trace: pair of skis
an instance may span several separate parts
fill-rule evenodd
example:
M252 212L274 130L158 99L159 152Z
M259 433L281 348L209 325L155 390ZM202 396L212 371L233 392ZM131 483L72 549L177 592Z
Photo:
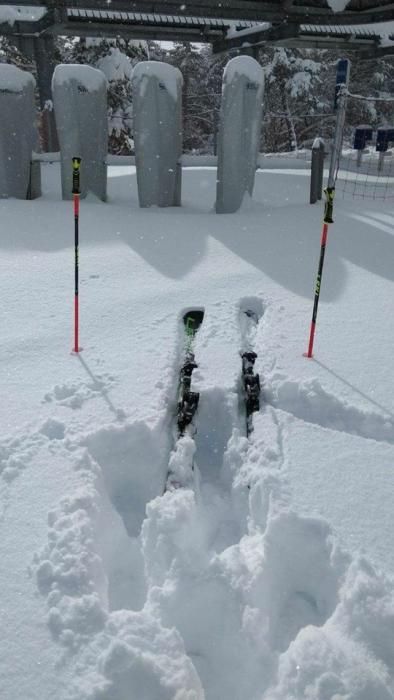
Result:
M204 311L200 309L192 309L185 313L183 319L184 332L185 336L184 356L179 375L179 382L177 406L177 427L176 447L171 459L167 479L166 490L181 487L184 480L180 478L177 463L176 451L181 449L182 439L186 437L193 439L195 432L194 420L198 408L200 393L192 390L192 378L193 372L198 366L195 359L194 346L196 337L204 318ZM260 382L259 375L254 373L254 367L257 355L251 348L247 348L241 353L242 363L242 376L243 396L246 418L246 433L248 437L253 429L252 414L260 409ZM187 470L182 469L183 474L188 473L190 477L194 470L193 455L186 451L184 456L191 461ZM258 323L258 316L252 311L246 310L245 313L249 323Z
M260 409L260 392L261 390L259 374L255 374L254 369L255 362L257 358L257 355L250 346L241 353L242 361L242 376L246 417L246 434L248 438L253 429L253 423L252 414ZM252 326L256 328L259 321L259 316L253 311L248 309L243 312L247 319L247 325Z

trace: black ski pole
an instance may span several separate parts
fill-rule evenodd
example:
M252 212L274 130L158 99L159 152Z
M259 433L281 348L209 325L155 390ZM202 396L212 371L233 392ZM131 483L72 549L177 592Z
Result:
M79 346L79 215L80 193L80 175L81 157L73 157L72 161L73 175L72 191L74 207L74 249L75 253L74 258L75 285L74 306L74 352L78 353L80 349Z

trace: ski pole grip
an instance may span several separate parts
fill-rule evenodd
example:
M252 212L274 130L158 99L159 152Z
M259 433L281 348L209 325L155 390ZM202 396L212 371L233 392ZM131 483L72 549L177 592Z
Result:
M327 188L324 190L326 197L325 207L324 214L324 223L329 224L334 223L333 218L333 209L334 195L335 191L334 188Z
M80 195L80 175L81 157L73 157L72 160L73 175L72 188L72 194Z

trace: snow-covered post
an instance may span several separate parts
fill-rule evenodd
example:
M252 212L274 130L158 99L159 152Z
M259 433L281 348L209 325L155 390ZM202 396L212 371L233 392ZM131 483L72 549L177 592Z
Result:
M34 128L35 114L35 102L34 98L35 86L35 80L31 74L12 65L1 63L0 68L0 112L2 116L0 130L0 198L13 197L23 199L28 198L32 154L35 138Z
M62 199L72 199L72 172L70 166L73 157L77 154L82 158L84 165L81 175L81 198L90 191L103 201L106 201L107 180L108 123L107 112L107 80L101 71L85 65L58 65L55 70L52 82L52 88L56 122L61 152Z
M233 213L239 209L246 191L252 196L259 149L264 81L263 70L256 60L247 56L239 56L229 61L224 70L218 141L218 158L216 208L216 213Z
M319 138L316 138L312 146L311 167L310 196L310 203L312 204L322 199L322 189L324 165L324 152L325 148L323 139Z
M163 207L181 205L181 169L182 141L182 74L178 69L168 64L155 61L142 61L135 66L132 77L134 132L135 155L139 202L141 207L156 206Z

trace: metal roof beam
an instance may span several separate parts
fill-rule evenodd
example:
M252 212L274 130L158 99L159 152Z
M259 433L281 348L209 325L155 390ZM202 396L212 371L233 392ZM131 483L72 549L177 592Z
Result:
M286 19L295 22L307 21L316 23L349 24L371 23L392 20L394 13L394 4L389 0L366 0L362 1L350 0L348 6L354 5L354 9L333 13L329 6L325 7L315 0L311 0L309 5L307 1L302 5L295 4L296 0L274 0L262 2L255 0L223 0L219 3L215 0L187 0L181 5L175 0L111 0L110 7L112 11L124 11L139 12L151 14L181 16L185 14L190 16L227 19L242 19L262 22L265 21L278 22ZM68 8L109 10L108 0L18 0L14 3L9 0L0 0L0 5L42 6L49 9Z
M120 36L130 39L142 39L194 42L195 43L211 43L224 35L221 28L207 26L203 24L195 26L164 24L147 24L143 22L121 22L111 21L110 23L92 18L88 20L80 18L69 18L56 27L57 33L67 36L94 37L113 37Z

